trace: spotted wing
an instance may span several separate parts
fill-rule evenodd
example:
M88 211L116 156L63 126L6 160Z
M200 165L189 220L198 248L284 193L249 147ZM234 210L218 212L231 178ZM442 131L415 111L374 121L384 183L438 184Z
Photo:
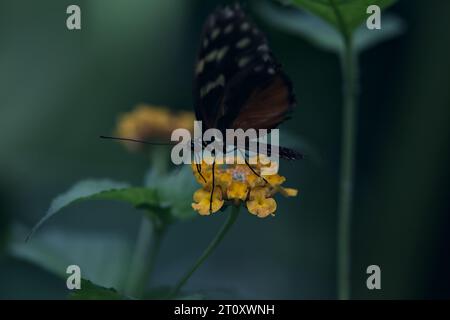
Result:
M247 17L239 5L220 7L208 17L203 30L201 45L195 70L194 90L196 115L198 120L202 120L204 128L217 128L223 131L227 128L258 129L273 129L287 118L295 103L291 83L275 59L269 47L265 36Z

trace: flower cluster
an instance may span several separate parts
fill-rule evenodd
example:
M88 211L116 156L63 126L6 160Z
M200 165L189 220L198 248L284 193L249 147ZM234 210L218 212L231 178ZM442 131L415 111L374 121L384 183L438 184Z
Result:
M175 113L170 111L168 108L142 104L135 107L135 109L130 112L120 115L117 124L116 133L119 137L136 139L141 140L155 139L170 140L170 138L172 131L178 128L184 128L193 131L193 126L195 118L193 113L184 111ZM123 144L132 151L139 150L143 146L140 144L132 143L124 141Z
M250 213L262 218L273 215L277 208L277 204L273 196L277 193L290 197L297 195L298 191L296 189L281 187L286 178L277 174L264 175L264 170L260 170L265 166L269 166L266 161L262 161L262 157L260 154L256 160L248 162L256 164L236 164L216 163L214 171L214 190L211 203L211 195L213 179L212 170L212 166L203 160L200 173L196 164L192 164L192 169L197 180L203 187L194 193L192 207L201 215L206 215L217 212L226 204L240 205L245 202L247 208Z

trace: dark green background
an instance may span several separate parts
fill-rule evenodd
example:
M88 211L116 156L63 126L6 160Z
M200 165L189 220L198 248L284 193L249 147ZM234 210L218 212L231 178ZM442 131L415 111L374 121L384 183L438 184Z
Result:
M0 0L0 243L6 243L10 223L20 223L30 228L45 212L52 198L84 177L108 177L140 184L148 162L147 156L127 153L120 145L99 140L96 136L112 132L118 114L144 102L192 110L192 73L201 26L205 17L221 1L176 0L45 1ZM358 125L353 241L352 285L354 298L450 298L449 210L450 64L449 19L450 1L403 0L389 10L402 17L408 27L403 35L366 52L361 57L361 80ZM211 296L247 298L331 299L336 297L335 265L336 255L336 215L341 123L341 83L339 61L336 55L324 52L302 39L275 29L254 16L267 34L273 50L294 82L299 105L292 119L283 126L299 135L318 152L321 160L282 164L282 173L288 177L287 185L300 189L299 198L281 200L276 217L261 220L245 213L218 249L188 283L187 289L213 292ZM217 230L224 217L219 214L174 226L164 241L154 280L157 285L172 285L200 253ZM139 216L125 205L100 202L75 205L54 218L40 232L53 228L86 232L109 232L134 240ZM35 266L2 253L0 257L0 298L62 298L66 297L65 282ZM365 286L366 266L378 264L382 271L382 291L368 291ZM67 31L65 24L68 4L79 4L82 11L82 31Z

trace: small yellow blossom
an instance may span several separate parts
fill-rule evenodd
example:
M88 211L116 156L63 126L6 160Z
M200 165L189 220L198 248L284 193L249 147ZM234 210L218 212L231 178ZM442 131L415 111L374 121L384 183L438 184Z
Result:
M210 206L210 200L213 180L212 175L212 165L207 164L204 159L200 165L192 164L192 169L197 182L202 185L202 189L197 190L194 194L194 202L191 206L202 215L207 215L218 211L223 205L228 204L239 205L245 203L247 208L250 213L259 217L263 218L274 214L277 208L277 204L274 198L275 194L280 193L284 196L289 197L297 196L298 190L291 188L285 188L281 186L285 182L286 178L278 174L267 175L263 175L263 169L273 165L270 163L261 163L261 157L253 158L253 164L250 164L251 168L246 164L234 164L216 163L214 173L214 193L211 209Z
M264 176L264 177L269 184L274 187L277 186L281 185L286 180L285 177L278 175L272 175L268 176Z
M246 178L246 180L250 187L254 188L255 187L264 185L264 183L265 183L263 179L254 174L249 174Z
M209 215L210 213L214 213L221 209L224 203L222 199L222 192L220 187L216 187L213 194L212 201L212 206L211 203L211 192L204 189L200 189L195 192L193 197L194 201L192 204L192 208L197 211L201 215Z
M193 131L193 126L195 117L193 113L184 111L176 113L172 112L167 108L163 107L141 104L137 106L130 112L120 115L118 121L116 129L116 134L120 137L141 140L145 140L158 139L166 141L170 140L170 138L172 131L178 128L184 128ZM141 150L142 145L137 143L123 141L123 143L130 151Z
M197 170L197 165L194 163L191 164L192 169L194 173L194 175L198 183L202 185L203 187L207 188L207 187L212 185L212 169L211 171L212 166L207 164L204 161L203 163L199 168L199 170Z
M267 197L268 193L268 189L261 187L257 187L250 192L249 200L247 202L247 208L249 212L261 218L267 217L269 215L274 213L277 207L276 201L272 197Z

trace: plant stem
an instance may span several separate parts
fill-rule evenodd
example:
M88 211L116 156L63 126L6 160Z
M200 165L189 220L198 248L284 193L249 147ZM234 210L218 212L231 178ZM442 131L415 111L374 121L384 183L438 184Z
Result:
M339 29L341 33L344 44L343 51L341 55L341 65L343 76L343 102L342 125L340 175L337 240L338 245L337 250L337 276L338 298L341 300L348 300L351 296L351 220L353 196L353 186L355 159L355 142L356 138L357 96L358 67L357 54L353 46L353 33L348 27L341 12L336 0L328 0L334 12Z
M347 38L345 42L344 51L341 57L341 63L343 75L343 101L342 124L341 152L340 171L340 189L338 215L338 225L337 236L338 250L337 254L338 278L338 298L345 301L351 297L351 224L355 159L356 122L357 112L357 87L358 67L357 56L353 46L351 38Z
M145 290L154 267L156 255L158 253L162 237L164 233L164 227L155 221L151 221L148 217L143 216L141 222L136 244L131 264L129 276L126 289L126 294L135 298L142 298L145 292Z
M239 212L239 206L233 206L229 215L225 223L205 250L195 263L184 275L178 282L174 288L170 293L169 298L175 298L178 293L183 286L189 279L192 275L201 265L220 243L224 237L236 220L238 216Z

